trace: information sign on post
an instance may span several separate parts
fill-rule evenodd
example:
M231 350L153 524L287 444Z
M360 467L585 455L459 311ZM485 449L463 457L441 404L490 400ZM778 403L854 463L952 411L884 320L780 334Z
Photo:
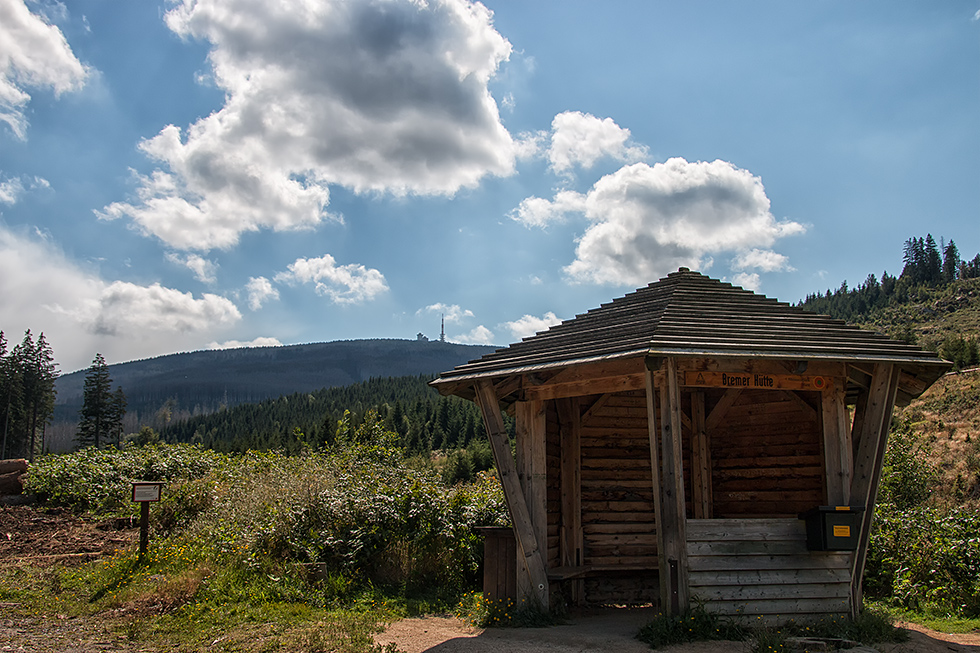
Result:
M161 493L163 482L157 482L137 481L132 483L132 501L140 503L141 507L140 522L140 543L139 554L141 558L147 552L148 542L149 506L150 502L156 502L160 501Z

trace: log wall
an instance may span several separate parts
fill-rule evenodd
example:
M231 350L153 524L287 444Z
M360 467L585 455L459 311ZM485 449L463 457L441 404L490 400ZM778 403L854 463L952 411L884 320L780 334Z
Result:
M559 424L557 412L554 402L547 402L546 427L547 494L547 535L546 564L547 568L554 568L561 565L560 558L561 493L561 444Z
M642 390L600 396L584 404L581 437L581 493L584 542L584 565L601 574L585 581L585 600L590 603L631 603L656 601L658 594L656 579L658 566L655 519L646 412L645 395Z
M752 390L741 393L720 424L708 432L712 469L713 515L717 518L742 517L793 517L825 502L825 480L822 451L822 430L820 412L800 396L806 394L785 391ZM819 394L809 392L817 397L807 397L819 407Z
M692 596L703 602L709 611L730 616L742 616L754 620L761 616L768 621L782 622L792 620L803 622L848 615L850 611L850 570L853 552L815 552L807 550L805 524L800 519L710 519L687 521L689 580Z

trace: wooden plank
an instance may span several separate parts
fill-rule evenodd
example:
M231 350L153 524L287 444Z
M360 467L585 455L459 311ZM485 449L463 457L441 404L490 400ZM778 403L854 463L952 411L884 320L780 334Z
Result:
M804 521L797 519L714 519L710 520L688 520L688 541L728 540L733 539L753 539L764 540L787 539L805 541L806 534Z
M689 566L692 572L703 572L749 570L785 570L828 569L849 569L852 556L848 553L826 553L818 555L811 552L806 555L756 555L732 556L693 556L689 558Z
M727 586L701 586L696 591L698 598L704 601L781 601L803 599L829 599L848 600L850 585L846 582L821 584L789 584Z
M521 487L515 462L512 456L498 402L491 383L482 379L475 386L477 402L481 411L510 515L512 520L519 551L526 568L526 580L530 588L530 594L519 598L536 602L544 611L549 609L549 587L545 569L544 558L538 544L536 533Z
M849 612L848 599L836 598L819 599L756 600L752 601L712 601L709 607L710 611L719 614L744 616L769 615L802 615L815 613L845 615Z
M593 537L597 534L622 533L649 533L652 537L656 537L656 530L655 523L651 521L647 523L643 522L627 522L605 523L594 522L588 523L583 523L583 531L588 537Z
M607 511L591 512L583 509L583 523L618 523L641 522L653 525L655 522L655 514L653 511L633 512L623 512L611 513Z
M691 572L689 583L694 593L696 587L707 586L746 585L762 585L796 583L802 584L819 583L840 583L849 584L850 578L849 569L806 569L762 570L754 569L748 570Z
M729 540L731 541L688 542L687 551L689 556L748 556L752 555L765 556L796 555L806 555L808 552L805 542L783 540L769 541Z

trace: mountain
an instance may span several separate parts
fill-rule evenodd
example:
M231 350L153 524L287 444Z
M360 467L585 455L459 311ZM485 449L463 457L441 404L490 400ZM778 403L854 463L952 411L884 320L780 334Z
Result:
M494 347L417 340L375 339L342 341L287 346L198 351L110 365L109 370L114 386L122 387L128 402L126 430L134 430L141 424L152 423L161 409L167 412L167 421L212 412L223 406L233 406L321 388L345 386L379 377L434 375L493 351ZM82 402L82 394L86 369L59 377L56 385L57 395L53 424L49 428L53 450L69 446Z

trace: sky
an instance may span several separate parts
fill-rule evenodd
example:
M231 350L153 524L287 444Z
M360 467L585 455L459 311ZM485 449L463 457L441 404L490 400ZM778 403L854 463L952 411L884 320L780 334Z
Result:
M383 0L71 0L0 0L0 328L12 346L29 330L45 334L63 373L83 369L100 353L111 363L208 348L279 345L366 338L438 338L443 317L447 341L505 346L667 275L683 266L790 303L886 271L899 274L904 241L931 233L939 244L953 239L964 259L980 252L980 0L771 2L545 1Z

